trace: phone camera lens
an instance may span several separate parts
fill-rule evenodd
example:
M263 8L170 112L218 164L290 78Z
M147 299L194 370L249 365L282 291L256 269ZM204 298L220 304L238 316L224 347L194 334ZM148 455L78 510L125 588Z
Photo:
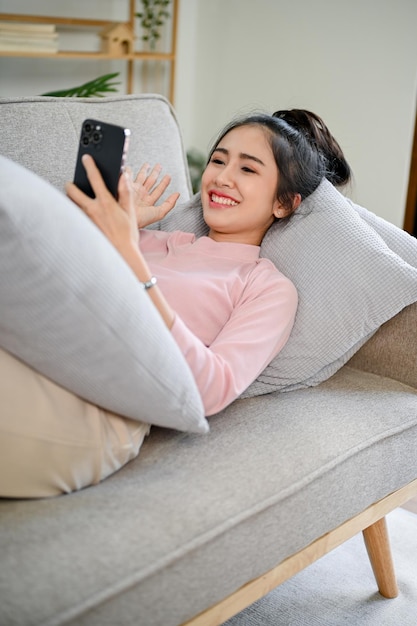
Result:
M88 136L84 135L82 138L82 143L85 147L86 146L89 144L89 140L90 141Z
M84 126L84 131L87 133L91 133L92 129L93 131L93 126L88 121Z
M93 143L96 144L100 142L102 138L102 134L100 132L96 131L95 131L92 136Z

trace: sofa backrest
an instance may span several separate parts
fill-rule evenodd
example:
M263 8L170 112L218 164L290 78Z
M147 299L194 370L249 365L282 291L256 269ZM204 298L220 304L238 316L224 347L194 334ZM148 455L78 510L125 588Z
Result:
M398 380L417 389L417 360L416 356L417 336L417 301L407 307L380 327L373 337L348 361L348 366Z
M182 202L189 199L191 192L190 178L182 139L175 113L168 101L163 96L152 94L131 95L133 96L93 98L20 97L16 98L0 98L0 153L26 167L52 183L56 187L62 190L66 181L73 179L77 151L82 122L88 117L123 126L131 130L130 148L127 161L135 174L144 161L152 164L161 163L164 172L173 176L169 191L180 191Z

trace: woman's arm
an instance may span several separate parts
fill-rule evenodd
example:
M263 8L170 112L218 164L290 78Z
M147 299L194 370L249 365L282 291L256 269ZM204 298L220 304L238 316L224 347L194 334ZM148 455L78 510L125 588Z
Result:
M185 357L196 381L205 409L205 414L209 416L219 412L242 394L272 360L284 347L290 335L294 323L298 301L297 291L292 283L282 275L267 270L257 271L253 281L245 288L245 296L236 306L227 322L208 347L196 335L192 333L180 317L176 316L171 332ZM209 306L217 307L214 298Z
M96 225L110 241L131 268L141 283L147 283L153 276L140 250L139 243L139 234L134 199L134 191L129 172L122 173L119 184L119 201L116 201L105 185L92 157L84 155L83 162L89 181L94 191L96 198L91 198L85 194L73 183L67 183L66 190L68 196ZM175 315L157 285L147 290L148 294L159 312L166 325L170 329L174 322Z

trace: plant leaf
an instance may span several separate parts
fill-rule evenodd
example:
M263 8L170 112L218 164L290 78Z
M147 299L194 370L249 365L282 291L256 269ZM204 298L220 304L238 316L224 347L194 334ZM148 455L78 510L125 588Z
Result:
M96 96L101 97L102 93L115 92L118 90L114 86L120 84L120 82L110 82L115 78L119 76L119 72L115 73L112 73L101 76L93 80L78 86L66 89L44 93L43 96L64 97L91 97Z

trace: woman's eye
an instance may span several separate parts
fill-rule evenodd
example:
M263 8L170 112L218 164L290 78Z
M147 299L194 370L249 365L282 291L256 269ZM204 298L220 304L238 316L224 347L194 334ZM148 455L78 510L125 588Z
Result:
M242 170L245 172L250 173L255 173L255 169L254 171L252 168L245 166L243 168L242 166Z
M224 160L223 162L220 158L214 157L216 158L212 158L211 161L212 163L221 165L224 164Z

